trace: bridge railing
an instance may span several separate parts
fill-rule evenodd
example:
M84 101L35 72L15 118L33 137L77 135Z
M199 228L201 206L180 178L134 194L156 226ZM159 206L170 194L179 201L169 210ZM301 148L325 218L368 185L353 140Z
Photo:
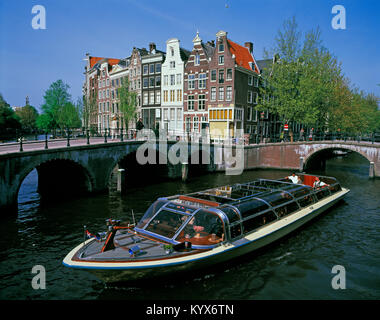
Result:
M26 134L20 131L16 132L13 137L9 137L5 140L0 140L0 148L3 146L17 146L19 152L24 151L24 146L27 144L39 143L40 148L48 149L53 144L61 143L59 145L69 147L73 144L76 145L93 144L139 140L149 140L152 131L144 129L138 135L138 130L134 129L127 130L122 128L97 130L95 129L87 130L66 128L68 129L52 132L37 132L33 134ZM255 134L244 134L244 137L232 137L232 144L241 143L243 138L245 145L264 144L270 143L320 141L346 141L372 143L372 144L380 142L380 134L376 133L370 134L353 134L338 132L311 132L305 134L301 133L293 134L286 132L275 134L271 133L263 135ZM164 139L170 141L179 141L196 142L209 141L212 143L224 143L225 136L216 136L209 133L179 130L153 130L157 139Z

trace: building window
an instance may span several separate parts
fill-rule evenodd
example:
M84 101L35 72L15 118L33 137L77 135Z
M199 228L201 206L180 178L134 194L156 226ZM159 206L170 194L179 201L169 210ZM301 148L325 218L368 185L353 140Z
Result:
M152 87L150 88L154 87L155 83L155 78L154 77L150 77L149 80L149 87Z
M161 63L156 63L155 66L155 71L156 73L160 73L161 71Z
M219 101L223 101L224 99L224 87L219 87L218 92L219 92L218 99Z
M251 121L252 117L252 110L253 108L252 107L248 107L247 110L247 120L250 121Z
M212 87L211 90L211 101L215 101L216 99L216 87Z
M248 85L252 85L253 83L253 78L250 74L248 77Z
M224 52L224 44L222 43L220 43L218 49L219 52Z
M143 88L148 88L148 83L149 81L147 77L146 77L144 78L143 79Z
M204 94L200 95L198 97L198 110L205 110L206 100L206 99Z
M226 78L226 80L232 80L232 69L227 69Z
M186 132L190 132L191 130L191 117L186 117L185 126L185 128Z
M163 96L164 102L168 102L168 90L164 90L163 94L164 92L164 98Z
M148 94L146 91L143 95L143 105L148 105Z
M198 84L198 88L201 89L206 89L206 75L205 73L201 73L200 75L199 73Z
M147 75L148 73L148 65L144 65L143 68L143 75Z
M189 95L188 98L188 110L194 110L194 102L195 104L194 99L194 95Z
M174 102L175 100L175 90L170 90L170 102Z
M224 55L220 55L218 58L218 63L219 65L223 65L224 63Z
M214 69L215 70L211 70L211 81L216 81L216 70Z
M160 91L156 91L156 104L160 104L161 102L161 92Z
M179 85L180 85L182 81L181 82L182 78L182 74L177 74L177 80L176 78L177 82L176 80L178 86Z
M193 130L197 132L199 132L199 118L197 117L193 117Z
M256 104L258 103L258 96L257 92L254 92L253 95L253 103Z
M219 70L219 81L217 82L221 83L224 83L224 69L220 69L222 70Z
M168 75L165 75L164 78L164 86L167 86L168 84Z
M154 64L150 64L149 67L149 73L152 74L154 73L155 68Z
M175 75L170 75L170 85L175 85Z
M149 94L149 104L154 104L155 102L155 93L154 91L150 91Z
M177 101L180 102L182 101L182 89L178 89L177 92Z
M256 77L254 77L254 87L258 87L259 79Z
M177 108L177 121L182 121L182 112L181 108Z
M106 97L109 98L109 89L107 89L106 93Z
M191 90L195 89L195 75L191 74L193 75L189 75L188 78L188 89Z
M175 68L175 61L171 61L170 64L170 68Z
M195 60L194 64L197 65L201 64L200 63L200 55L197 53L195 56Z
M230 86L229 85L226 89L226 101L231 101L232 99L232 87Z
M161 76L156 76L155 81L156 82L155 85L157 87L161 86Z
M247 100L248 103L252 103L252 91L248 91Z

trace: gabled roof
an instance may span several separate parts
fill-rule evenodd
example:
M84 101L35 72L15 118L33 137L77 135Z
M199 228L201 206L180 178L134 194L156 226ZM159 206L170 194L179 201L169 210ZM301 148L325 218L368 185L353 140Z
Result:
M273 59L264 59L262 60L256 60L258 66L260 70L260 74L261 73L265 70L263 69L268 69L272 67Z
M252 71L259 73L260 72L257 67L256 69L256 64L254 60L252 55L247 48L236 43L230 40L227 40L229 45L230 52L235 56L235 60L237 65L246 69ZM252 64L252 68L250 64L250 62Z
M216 48L208 43L206 43L206 44L202 42L201 44L207 57L208 58L212 57L213 53L214 54L215 49Z
M105 62L107 61L110 66L112 66L119 63L120 61L120 59L109 58L99 57L91 57L91 56L89 57L90 61L90 69L96 64L101 62ZM105 61L102 61L103 60Z

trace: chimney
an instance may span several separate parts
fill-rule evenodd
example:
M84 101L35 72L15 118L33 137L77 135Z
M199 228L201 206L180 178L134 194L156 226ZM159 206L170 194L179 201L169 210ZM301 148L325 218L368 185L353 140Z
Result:
M245 42L244 46L247 48L248 48L249 51L252 55L253 49L253 43L251 42Z
M149 51L150 53L155 53L156 48L156 44L152 42L150 43L149 44ZM154 52L153 51L154 49Z

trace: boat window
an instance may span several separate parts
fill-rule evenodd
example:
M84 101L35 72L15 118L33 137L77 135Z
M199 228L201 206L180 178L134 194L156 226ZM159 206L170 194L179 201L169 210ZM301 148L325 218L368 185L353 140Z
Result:
M230 223L232 223L236 221L240 220L240 217L238 213L235 208L228 206L224 207L221 207L220 210L224 212L227 216Z
M158 200L152 204L141 219L137 225L137 227L142 229L151 219L166 202L168 201Z
M290 203L289 203L275 209L276 212L279 217L280 218L290 214L298 210L299 208L298 204L294 201Z
M276 215L271 211L256 216L247 220L243 221L244 233L247 233L252 231L277 219Z
M186 220L190 218L190 216L184 215L163 209L156 215L145 229L146 230L168 238L172 238L180 227Z
M321 188L318 192L316 192L317 199L320 200L330 195L330 193L328 187L323 187L325 188Z
M217 214L201 209L190 219L185 227L179 234L176 240L180 242L186 241L190 241L194 245L211 245L215 244L224 240L224 228L223 223L221 219Z
M236 225L230 227L230 234L232 239L237 237L241 235L242 230L241 229L241 225L240 223Z
M301 207L305 207L314 203L314 198L312 194L308 194L310 195L305 195L305 196L300 198L297 200Z
M184 206L183 205L171 202L169 202L166 207L166 208L185 213L190 214L194 213L197 209Z
M339 191L341 191L341 186L337 183L329 187L331 192L331 193L335 193Z
M283 191L275 191L277 192L272 192L269 194L265 196L260 196L260 198L271 204L273 206L277 206L289 201L292 200L292 196L287 192Z
M244 218L255 214L261 211L263 211L269 208L269 207L265 202L255 199L251 199L249 200L235 205L238 210L239 210L242 217Z

